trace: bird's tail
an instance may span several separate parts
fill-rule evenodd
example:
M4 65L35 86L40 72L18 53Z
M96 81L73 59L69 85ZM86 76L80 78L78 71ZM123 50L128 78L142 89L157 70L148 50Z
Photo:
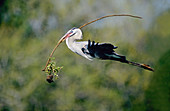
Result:
M154 71L154 69L149 66L149 65L137 63L136 62L126 61L125 63L135 66L137 66L147 70L155 72Z
M154 69L149 66L149 65L137 63L135 62L128 61L125 56L122 56L116 53L112 54L109 58L109 59L114 60L120 61L120 62L129 64L134 66L138 66L139 67L147 70L154 71Z

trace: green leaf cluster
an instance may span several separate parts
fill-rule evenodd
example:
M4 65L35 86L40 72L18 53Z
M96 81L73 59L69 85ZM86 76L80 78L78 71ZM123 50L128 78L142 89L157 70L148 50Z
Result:
M58 74L59 72L63 67L56 66L55 58L50 58L50 60L49 64L48 64L46 69L45 72L49 75L54 75L56 80L57 78L58 80L59 75Z

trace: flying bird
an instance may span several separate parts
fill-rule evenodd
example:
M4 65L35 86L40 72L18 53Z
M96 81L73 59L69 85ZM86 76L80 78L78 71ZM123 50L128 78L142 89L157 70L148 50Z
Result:
M71 29L60 39L58 43L55 47L50 55L49 60L48 58L45 68L41 71L45 71L51 60L50 58L51 58L53 54L56 49L62 42L66 40L66 43L69 49L77 54L82 56L91 61L96 58L98 59L105 60L113 60L128 64L130 64L136 66L152 71L154 71L149 65L137 63L136 62L132 62L126 59L126 57L118 54L115 51L116 48L117 50L117 47L109 43L100 43L93 41L87 40L89 41L78 41L76 40L81 40L83 37L81 29L86 26L99 20L110 17L119 16L127 16L135 18L142 19L142 17L126 14L111 14L113 15L109 15L103 16L92 21L88 22L84 24L78 28L75 27Z
M83 39L83 37L81 29L79 28L73 27L75 28L70 29L59 41L57 45L57 46L61 43L66 40L66 43L69 49L75 53L81 56L86 58L87 59L92 61L93 59L108 60L113 60L128 64L130 64L136 66L152 71L154 71L149 65L137 63L135 62L128 61L125 56L120 55L115 52L115 49L119 48L109 43L100 43L93 41L87 40L89 41L76 41Z

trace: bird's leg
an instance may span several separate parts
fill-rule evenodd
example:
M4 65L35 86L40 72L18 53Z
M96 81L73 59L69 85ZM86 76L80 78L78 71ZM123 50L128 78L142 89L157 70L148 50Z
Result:
M149 66L149 65L137 63L135 62L127 61L128 64L140 67L154 72L154 69Z

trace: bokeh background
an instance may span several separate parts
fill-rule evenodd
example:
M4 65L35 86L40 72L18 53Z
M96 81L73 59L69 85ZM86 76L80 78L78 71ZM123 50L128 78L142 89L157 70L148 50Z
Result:
M0 110L3 111L170 111L170 0L84 0L12 0L1 0L0 3ZM83 40L94 40L97 42L109 42L118 47L115 52L126 56L128 60L149 64L156 70L152 72L128 65L113 61L100 61L96 60L92 62L80 56L75 54L68 49L65 43L61 44L54 55L57 66L62 66L64 67L60 73L60 78L53 83L49 84L46 80L46 74L41 71L44 67L50 53L57 42L67 31L73 27L78 27L89 21L93 20L99 17L111 14L129 14L141 16L143 20L127 17L113 17L104 19L90 25L82 29L84 38Z

